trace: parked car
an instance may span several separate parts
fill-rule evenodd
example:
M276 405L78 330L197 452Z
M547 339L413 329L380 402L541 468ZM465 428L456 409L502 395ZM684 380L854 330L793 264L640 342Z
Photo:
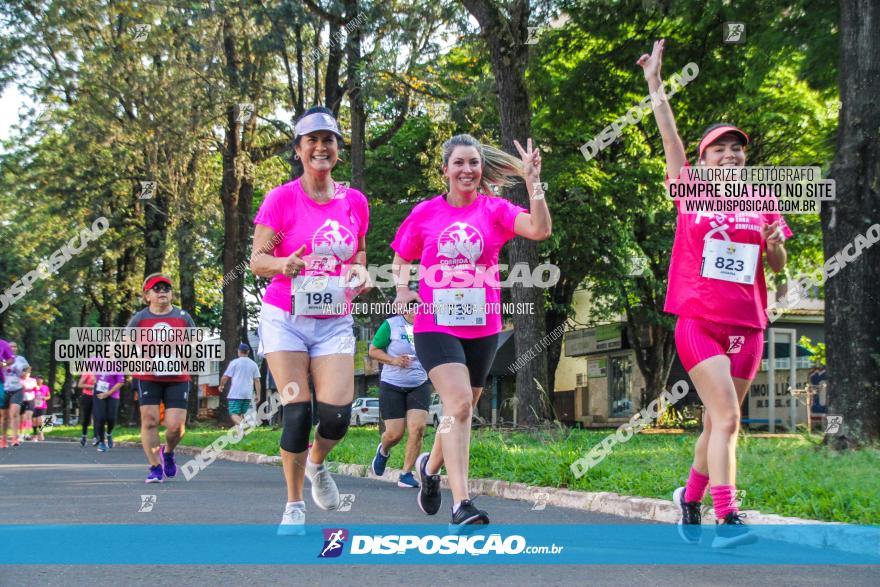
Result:
M356 398L352 404L352 411L350 424L354 426L360 426L366 424L379 423L380 419L379 406L379 400L376 398Z
M433 426L436 428L439 424L442 417L442 403L438 394L433 394L431 400L428 412L428 424ZM487 425L486 421L474 412L472 416L471 426L474 428Z

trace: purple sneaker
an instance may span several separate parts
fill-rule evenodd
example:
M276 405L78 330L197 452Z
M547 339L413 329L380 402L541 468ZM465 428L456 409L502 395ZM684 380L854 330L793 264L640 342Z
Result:
M160 445L160 455L163 461L164 467L164 473L167 478L173 478L176 476L177 470L174 454L172 453L165 453L164 449L164 445Z
M163 469L162 465L150 466L150 472L145 481L145 483L160 483L164 482L164 477Z

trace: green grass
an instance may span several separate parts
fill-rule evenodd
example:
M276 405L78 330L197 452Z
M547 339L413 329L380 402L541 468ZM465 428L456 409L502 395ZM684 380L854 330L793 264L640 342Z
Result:
M471 477L509 480L538 486L563 487L591 491L607 491L630 495L669 499L672 489L683 484L690 467L695 434L641 434L616 447L602 462L578 480L574 477L568 466L608 435L610 431L560 430L525 433L476 429L472 438L471 455ZM738 487L747 490L741 507L769 513L829 521L880 525L880 474L880 449L868 448L853 452L837 453L819 445L820 437L760 438L740 437ZM369 464L379 437L377 426L350 428L345 440L331 452L331 460L348 463ZM230 448L278 456L279 430L261 427ZM224 431L216 428L190 427L182 444L203 447L214 441ZM139 441L139 430L131 428L117 428L114 439ZM388 466L401 469L403 453L401 445L393 450ZM75 436L80 433L76 427L57 427L48 434L55 436ZM430 447L435 429L428 427L424 447Z

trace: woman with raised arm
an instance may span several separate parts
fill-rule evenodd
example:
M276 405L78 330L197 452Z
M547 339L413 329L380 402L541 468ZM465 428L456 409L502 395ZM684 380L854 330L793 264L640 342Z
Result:
M669 281L664 310L678 316L675 331L676 349L706 409L701 434L695 446L695 455L687 484L673 491L673 501L682 509L679 531L686 542L699 542L701 531L701 503L710 482L717 527L713 547L729 547L754 541L736 504L736 445L739 428L741 404L760 365L763 351L767 296L762 256L776 273L782 270L787 259L783 241L793 235L781 215L773 213L688 214L677 199L678 218L669 271ZM642 67L651 93L655 95L654 115L661 134L666 158L667 183L689 181L684 170L689 166L684 145L678 134L673 113L663 91L661 72L664 40L655 41L651 55L643 54L637 63ZM745 166L748 135L732 124L713 124L705 130L697 148L697 166Z
M497 267L499 253L505 243L517 235L534 241L550 238L551 222L540 181L541 157L529 138L525 149L515 141L521 160L495 148L482 144L469 135L456 135L443 144L443 172L449 182L449 191L417 205L401 225L391 246L396 254L393 262L397 291L395 303L423 302L429 306L421 308L414 320L414 341L417 356L442 400L444 421L452 423L449 431L439 428L431 452L420 455L415 463L421 484L417 500L422 512L434 516L441 506L439 469L445 464L453 496L451 532L469 524L489 524L488 513L476 508L468 494L469 449L472 412L479 398L496 353L498 334L501 329L500 289L491 276L478 274ZM517 177L524 178L531 202L528 211L503 198L491 196L493 186L511 186ZM410 264L417 259L425 269L420 277L418 294L408 288Z

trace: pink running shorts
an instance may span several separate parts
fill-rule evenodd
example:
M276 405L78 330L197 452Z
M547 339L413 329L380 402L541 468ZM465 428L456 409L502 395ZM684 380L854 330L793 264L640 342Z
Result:
M733 325L724 325L702 319L679 317L675 329L675 340L678 354L684 367L688 372L702 361L718 355L725 355L731 360L730 372L733 377L750 380L754 378L759 368L763 353L764 333L762 329Z

